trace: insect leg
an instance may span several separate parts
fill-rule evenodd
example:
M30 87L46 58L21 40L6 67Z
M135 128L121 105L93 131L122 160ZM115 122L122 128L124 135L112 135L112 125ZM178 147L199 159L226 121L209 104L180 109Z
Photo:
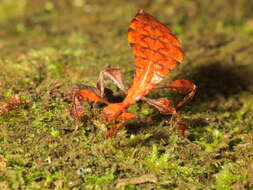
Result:
M166 115L171 115L175 116L178 125L179 133L179 134L185 137L185 134L186 126L182 120L179 114L178 114L174 105L170 100L166 98L152 99L144 97L141 99L145 101L149 104L153 106L158 109L161 114Z
M105 69L100 72L99 79L97 83L97 88L100 92L100 96L103 97L104 97L105 90L104 83L107 81L111 82L115 85L121 90L126 93L125 87L122 81L122 75L120 70L116 69Z
M116 119L120 122L112 126L108 132L108 136L106 137L110 138L108 137L113 137L118 128L119 128L127 121L132 119L136 117L136 115L131 113L125 112L124 112Z
M174 91L176 91L182 94L186 94L186 95L179 103L178 101L177 105L174 107L179 108L185 105L191 101L194 96L196 92L196 88L197 88L195 84L194 84L188 80L177 80L172 82L171 82L163 85L154 87L153 89L161 89L166 88L170 89Z
M80 102L82 101L91 102L100 102L105 104L109 104L107 100L104 99L99 96L88 87L81 89L75 92L72 99L72 106L70 114L74 117L80 120L83 114L83 109Z

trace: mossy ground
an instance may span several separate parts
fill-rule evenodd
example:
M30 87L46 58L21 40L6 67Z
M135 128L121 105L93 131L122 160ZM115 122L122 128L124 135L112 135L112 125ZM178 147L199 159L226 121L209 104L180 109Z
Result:
M122 186L121 189L214 189L218 190L241 189L253 189L253 58L253 2L246 0L203 1L173 0L108 1L102 0L64 0L60 1L46 0L1 0L0 10L0 102L5 103L12 95L17 94L28 103L0 117L0 189L114 189L118 179L153 174L158 178L157 182ZM178 135L175 121L169 117L163 117L143 102L129 108L138 115L138 119L131 121L117 133L116 138L106 139L106 124L95 117L100 109L88 111L82 122L75 121L69 116L71 93L75 85L95 85L100 69L107 67L120 68L124 74L124 80L127 85L131 84L133 73L133 56L128 44L126 35L129 23L139 9L143 9L151 14L170 27L180 40L186 56L185 62L176 69L167 80L180 79L191 79L198 87L197 95L191 103L179 111L188 126L187 135L192 142L200 145L199 147L189 144ZM175 98L179 95L162 92L160 94Z

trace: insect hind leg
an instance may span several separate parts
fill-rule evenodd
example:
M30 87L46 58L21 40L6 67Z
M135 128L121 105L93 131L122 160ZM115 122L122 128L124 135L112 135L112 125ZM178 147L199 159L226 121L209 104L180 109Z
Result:
M179 108L185 105L191 101L196 93L196 90L197 88L195 84L188 80L175 80L175 81L168 83L167 83L163 85L154 87L154 89L162 89L167 88L180 93L182 94L186 94L186 95L182 100L177 103L175 107L178 109Z

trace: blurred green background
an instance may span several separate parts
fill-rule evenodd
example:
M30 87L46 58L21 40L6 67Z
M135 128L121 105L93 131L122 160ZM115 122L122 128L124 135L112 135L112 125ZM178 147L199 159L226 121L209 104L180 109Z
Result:
M0 189L115 189L119 179L137 177L152 173L157 177L157 183L130 184L126 183L119 189L214 189L218 190L243 189L253 190L253 118L253 64L253 1L249 0L132 0L126 1L110 0L0 0L0 114L4 112L4 106L13 96L17 95L26 102L15 109L9 110L0 116ZM113 139L105 139L106 131L110 124L103 122L97 117L101 109L97 108L92 110L84 104L86 112L82 122L75 121L68 115L71 104L71 95L77 85L95 85L100 69L108 67L121 69L124 75L124 82L128 87L133 79L134 67L134 59L127 40L127 30L132 19L140 8L149 13L169 27L182 43L186 57L184 62L164 80L188 79L194 82L198 88L195 99L188 105L178 111L188 126L187 137L199 147L189 144L177 133L176 124L173 118L162 116L146 104L141 102L129 108L131 112L136 113L138 118L126 124ZM175 93L163 91L149 94L150 97L166 96L176 101L182 97ZM108 85L114 91L119 91L114 86Z

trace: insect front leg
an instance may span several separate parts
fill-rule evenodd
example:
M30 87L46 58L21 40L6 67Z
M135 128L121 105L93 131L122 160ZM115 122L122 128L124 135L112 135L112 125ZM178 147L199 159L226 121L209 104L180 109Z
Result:
M82 107L80 102L82 101L89 102L100 102L105 104L109 104L110 103L106 100L100 97L94 92L92 91L92 87L85 87L87 88L80 89L74 93L72 100L72 107L70 112L71 116L79 120L82 118L84 111Z
M153 89L161 89L166 88L170 89L174 91L176 91L182 94L186 94L186 96L180 101L179 101L175 107L178 108L179 108L185 105L191 101L194 96L196 92L196 85L188 80L178 80L171 82L163 85L154 87Z
M112 82L115 85L121 90L125 93L126 93L125 87L122 81L122 75L120 70L116 69L105 69L101 71L99 77L97 84L97 88L100 92L100 96L103 97L105 96L105 89L104 85L106 81Z

